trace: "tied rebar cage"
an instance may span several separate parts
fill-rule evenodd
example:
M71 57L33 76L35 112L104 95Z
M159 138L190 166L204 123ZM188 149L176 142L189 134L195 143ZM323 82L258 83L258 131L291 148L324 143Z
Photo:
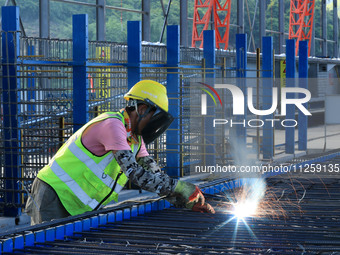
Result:
M1 149L2 153L1 178L2 183L1 192L1 207L20 208L25 204L23 194L30 189L31 181L40 169L48 163L49 158L51 158L64 141L72 132L72 100L72 82L71 67L66 63L72 55L72 41L66 40L31 38L21 37L18 32L2 32L2 36L18 38L13 45L10 40L2 40L5 49L14 47L16 53L11 63L10 52L3 54L2 71L2 81L5 81L2 93L2 105L4 110L1 114L2 122ZM4 69L11 69L15 70L15 75L6 73ZM17 137L16 141L13 137Z
M19 40L11 47L18 50L12 63L2 62L2 68L14 68L16 74L4 76L6 72L2 72L2 81L8 80L8 87L2 86L1 101L2 106L1 117L1 202L2 214L4 209L10 207L16 209L23 208L33 180L40 169L47 165L56 152L74 132L74 67L73 63L74 51L73 40L46 39L22 37L18 32L2 32L2 36L12 33L11 36L17 36ZM117 111L125 107L126 101L122 98L128 89L128 73L127 44L120 44L108 42L89 42L86 75L89 119L108 111ZM182 152L180 166L182 176L190 173L183 170L190 162L183 154L185 145L191 147L192 140L186 138L187 134L186 119L190 112L191 103L187 100L189 93L187 82L193 77L201 77L205 71L202 65L202 50L182 48L180 63L187 66L180 69L178 73L181 77L180 93L169 93L169 97L180 101L183 106L177 118L180 122L181 133L180 150L168 150L167 145L166 133L148 146L149 153L154 156L162 167L167 166L167 154ZM142 45L141 50L142 59L141 79L151 79L159 82L167 87L167 76L173 69L167 67L167 47L162 45ZM16 120L14 124L3 119L9 116ZM5 137L6 130L12 131L10 140ZM9 47L7 41L0 45ZM6 92L13 96L6 99ZM11 199L5 196L10 193ZM12 186L8 187L8 181ZM179 131L171 128L169 130ZM9 161L4 160L8 157Z

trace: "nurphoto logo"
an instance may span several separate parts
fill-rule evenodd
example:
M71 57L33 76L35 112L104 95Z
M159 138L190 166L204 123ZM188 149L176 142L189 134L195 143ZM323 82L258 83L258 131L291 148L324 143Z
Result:
M281 116L286 116L287 105L293 105L305 115L310 116L311 114L306 108L304 104L308 102L311 98L311 94L308 89L295 87L283 87L280 92L281 98ZM242 90L237 86L229 84L215 84L214 87L201 83L212 91L217 97L222 107L222 101L216 89L226 89L232 94L232 114L235 116L245 115L245 96ZM274 123L280 121L283 127L293 127L297 126L297 121L294 119L285 119L281 121L278 119L270 119L246 119L236 122L231 119L214 119L213 126L229 124L231 125L240 125L252 127L262 127L266 121L271 123L274 127ZM279 91L277 87L272 87L272 101L270 109L257 109L254 107L253 96L253 88L248 87L247 90L247 106L249 111L253 114L259 116L266 116L272 114L278 110L278 103ZM217 105L216 101L212 94L205 88L201 88L206 94L201 94L201 115L207 115L207 94L213 99L215 106ZM300 95L296 98L287 96L288 94L293 95Z

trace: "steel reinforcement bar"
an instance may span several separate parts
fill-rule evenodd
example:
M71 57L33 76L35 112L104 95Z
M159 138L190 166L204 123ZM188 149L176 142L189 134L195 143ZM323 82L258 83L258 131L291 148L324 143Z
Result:
M1 237L0 250L2 254L12 253L85 254L84 248L92 253L148 253L166 252L171 254L185 251L190 253L227 252L234 254L251 252L281 254L296 254L308 249L314 251L340 251L336 224L339 220L338 213L340 209L340 198L338 192L340 185L339 179L318 180L314 179L307 180L302 178L296 179L304 189L292 188L292 184L281 180L290 180L278 175L268 178L268 187L275 187L276 196L281 198L283 202L282 209L292 216L286 217L261 218L247 223L251 231L240 223L233 221L227 224L228 218L221 205L220 196L227 192L232 192L246 183L241 180L217 180L201 186L208 199L217 209L217 213L209 216L180 209L173 209L168 201L161 199L154 201L128 204L58 220L6 233ZM340 152L336 152L315 158L307 157L303 164L327 162L331 160L340 163ZM298 207L284 202L290 200L294 196L299 197ZM239 226L237 236L232 232ZM282 198L282 192L288 197ZM220 193L219 196L212 195ZM278 234L275 229L280 231Z

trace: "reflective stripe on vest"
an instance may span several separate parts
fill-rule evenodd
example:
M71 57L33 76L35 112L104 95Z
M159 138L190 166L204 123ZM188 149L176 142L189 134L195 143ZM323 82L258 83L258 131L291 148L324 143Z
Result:
M74 180L60 167L56 161L54 161L50 167L51 169L60 179L62 181L72 190L74 194L77 194L77 196L81 201L84 204L90 206L93 210L98 204L98 202L94 199L93 199L80 187L78 183Z
M128 179L125 174L119 175L120 168L111 151L100 157L95 156L84 147L81 142L82 132L89 126L96 122L109 118L118 118L124 123L123 116L119 113L105 113L92 120L79 130L60 148L55 156L51 161L49 165L42 169L38 174L38 178L50 184L55 190L64 206L71 215L78 214L96 208L102 202L101 206L104 206L112 200L116 200L119 192L123 189ZM131 146L134 156L136 156L141 145L141 140L139 136L139 143ZM78 171L83 171L80 175ZM111 192L113 187L115 187L113 192ZM61 179L63 184L59 183ZM118 180L117 176L120 176Z

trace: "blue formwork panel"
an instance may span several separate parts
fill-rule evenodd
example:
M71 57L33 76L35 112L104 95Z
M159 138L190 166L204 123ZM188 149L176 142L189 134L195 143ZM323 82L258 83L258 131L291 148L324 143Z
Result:
M35 242L41 242L41 243L45 242L45 230L40 230L36 232L35 233Z
M99 223L100 225L104 225L107 224L107 215L106 214L103 214L99 215Z
M158 203L158 210L164 210L165 206L164 205L164 201L166 200L159 200Z
M65 226L63 225L59 225L61 226L57 226L55 230L56 235L55 238L59 240L63 240L65 235Z
M45 237L46 241L54 241L55 239L55 228L53 227L54 228L50 228L46 229L45 233Z
M151 203L146 203L145 206L145 212L148 213L152 211L152 208Z
M154 211L158 211L158 202L152 202L151 205L151 210Z
M14 239L14 249L20 249L24 248L24 244L25 244L24 240L24 236L22 235L18 235L20 236L16 236Z
M82 232L83 230L83 226L82 221L77 221L75 222L74 223L74 232Z
M116 221L122 221L123 219L123 211L121 210L117 210L116 213Z
M91 217L91 227L93 228L97 228L99 225L99 217L97 216L93 216L95 217Z
M164 200L164 208L170 208L171 207L171 203L166 200Z
M28 234L27 232L24 236L25 242L25 246L34 246L34 239L35 241L34 233L30 232Z
M137 206L133 206L131 210L131 217L137 217L138 215L138 207Z
M12 252L13 250L13 242L12 238L11 238L4 240L2 243L2 248L3 250L1 251L6 252Z
M124 219L130 219L131 215L131 211L130 208L126 208L125 210L124 208Z
M143 203L142 205L138 205L138 215L142 215L145 214L145 206Z
M87 231L90 230L91 224L91 220L88 218L83 220L82 219L83 231Z
M69 223L65 225L65 235L68 236L73 236L74 230L74 223Z
M107 217L107 222L110 223L114 223L115 221L115 212L112 212L108 214Z

